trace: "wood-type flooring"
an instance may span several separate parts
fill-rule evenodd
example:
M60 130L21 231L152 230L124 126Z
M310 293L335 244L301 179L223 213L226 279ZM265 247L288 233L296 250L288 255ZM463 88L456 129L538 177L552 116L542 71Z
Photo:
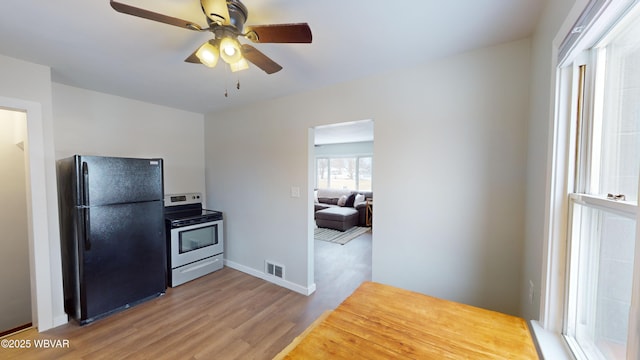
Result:
M344 245L315 241L315 276L317 291L310 296L305 296L227 267L221 270L175 288L171 288L162 296L82 327L71 323L40 333L34 328L2 339L3 345L0 349L0 359L194 359L271 359L326 310L334 309L364 281L371 279L371 234L367 233Z

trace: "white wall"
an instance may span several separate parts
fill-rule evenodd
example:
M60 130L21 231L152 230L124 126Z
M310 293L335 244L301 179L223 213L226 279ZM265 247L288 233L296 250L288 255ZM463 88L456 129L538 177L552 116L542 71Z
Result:
M198 192L204 193L204 115L189 112L55 83L53 84L54 118L54 128L56 159L68 157L75 154L132 157L159 157L164 159L165 193Z
M0 228L2 232L0 239L0 305L0 331L11 329L32 322L31 294L29 256L28 220L25 169L24 142L26 138L26 113L19 111L8 111L0 108L0 200Z
M367 118L375 120L375 203L373 246L373 280L446 298L515 314L519 312L524 225L526 138L529 92L529 40L522 40L459 55L414 68L337 85L324 89L221 113L207 114L206 125L207 198L226 213L226 258L230 263L262 273L265 258L287 266L287 280L304 288L311 288L307 255L313 243L307 239L312 206L309 201L308 156L308 128L328 123ZM304 192L300 198L290 198L290 186L300 186Z
M553 40L576 0L555 0L547 2L536 31L532 39L531 74L531 108L528 133L527 180L526 239L523 266L523 279L521 314L528 319L539 319L543 256L543 240L546 235L544 231L546 188L549 175L548 168L548 154L551 140L550 136L552 127L552 99L555 89L555 76L553 72ZM529 281L534 282L534 291L533 302L529 302Z

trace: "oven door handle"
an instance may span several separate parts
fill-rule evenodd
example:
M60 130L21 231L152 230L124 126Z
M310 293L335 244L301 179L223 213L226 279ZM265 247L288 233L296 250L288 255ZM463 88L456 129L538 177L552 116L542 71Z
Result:
M83 161L82 170L83 175L82 180L82 196L83 208L84 238L84 243L85 251L89 251L91 249L90 228L90 217L89 196L89 192L88 188L89 184L89 173L88 164Z

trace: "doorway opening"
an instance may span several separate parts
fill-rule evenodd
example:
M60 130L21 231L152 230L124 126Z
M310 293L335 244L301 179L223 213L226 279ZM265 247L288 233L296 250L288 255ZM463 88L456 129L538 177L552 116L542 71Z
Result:
M313 262L314 282L318 291L329 288L338 305L363 281L371 280L373 207L374 123L372 119L319 126L313 128L313 149L310 159L309 171L313 196L313 220L311 221L314 256L309 260Z
M31 299L31 316L33 327L40 331L44 331L63 324L69 321L63 309L63 303L59 240L59 231L56 219L58 218L55 176L55 164L53 158L53 147L51 143L46 141L52 138L51 124L46 124L43 114L42 104L36 102L0 96L0 109L22 112L26 115L26 136L24 144L24 154L25 160L28 227L29 260Z
M32 326L32 308L31 277L29 247L29 221L27 195L26 158L24 152L27 135L26 112L14 110L7 110L0 108L0 199L0 226L3 230L3 236L0 240L0 286L3 290L0 294L0 337Z

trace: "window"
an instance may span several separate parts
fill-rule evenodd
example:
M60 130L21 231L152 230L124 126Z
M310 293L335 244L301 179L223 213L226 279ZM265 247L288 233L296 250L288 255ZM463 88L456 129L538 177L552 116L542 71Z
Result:
M329 158L318 158L316 161L316 188L329 188Z
M595 45L585 48L583 54L575 57L568 66L572 69L570 100L572 111L567 113L571 124L567 185L567 214L568 234L566 238L568 257L567 261L563 334L577 359L638 359L637 338L637 325L640 321L636 308L639 301L633 294L633 283L640 283L638 250L637 217L640 164L640 23L635 11L614 22Z
M571 237L574 242L571 248L570 294L567 309L567 320L565 334L574 348L574 352L580 352L583 357L589 359L626 359L626 349L630 316L635 239L635 218L589 201L578 201L572 201L572 226Z
M372 191L372 157L358 157L358 186L357 190L366 191Z
M351 157L320 157L316 159L316 188L345 189L365 191L372 191L372 156L353 156Z

